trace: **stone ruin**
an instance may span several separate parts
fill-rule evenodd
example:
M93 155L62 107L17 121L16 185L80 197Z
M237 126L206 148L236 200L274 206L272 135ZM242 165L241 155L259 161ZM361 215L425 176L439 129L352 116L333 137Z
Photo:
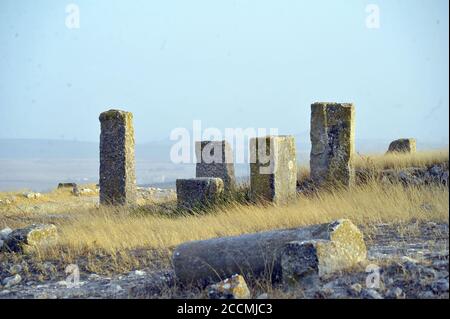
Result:
M276 204L285 204L296 198L297 167L296 156L295 140L293 136L267 136L254 138L250 139L250 181L251 195L252 199L256 201L260 200L273 202Z
M197 177L199 178L183 179L176 179L177 201L178 209L185 209L189 210L198 208L202 208L217 203L224 191L224 184L222 178L204 177Z
M224 185L224 189L226 192L233 191L236 186L233 158L233 150L227 141L196 141L196 156L197 160L196 167L196 177L209 177L222 178Z
M132 113L119 110L110 110L100 114L99 119L101 123L100 148L100 204L109 204L122 205L129 204L134 205L136 201L135 155L134 150L135 145Z
M242 235L187 242L176 247L173 253L172 260L176 276L182 283L187 285L191 284L205 286L236 274L240 274L247 277L260 277L271 278L275 281L280 280L291 286L307 278L312 279L317 279L342 270L349 269L366 260L367 251L362 232L349 220L343 219L329 223L293 229L276 230Z
M387 153L407 153L412 154L416 153L416 140L412 138L406 138L402 139L398 139L391 142L388 149Z
M327 185L337 185L348 186L353 183L355 174L352 165L352 159L354 154L355 126L355 110L353 104L347 103L315 103L311 105L311 121L310 136L311 140L310 171L312 181L318 186Z

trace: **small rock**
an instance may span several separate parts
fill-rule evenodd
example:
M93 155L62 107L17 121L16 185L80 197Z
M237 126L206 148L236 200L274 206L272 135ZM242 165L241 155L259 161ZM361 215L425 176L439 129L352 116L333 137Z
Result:
M380 293L373 289L366 289L362 290L362 298L367 299L384 299L382 295Z
M9 270L9 272L11 275L15 275L20 273L21 272L23 268L20 264L16 264L16 265L11 266Z
M0 231L0 240L6 240L8 236L12 233L12 229L8 227L5 228Z
M20 275L18 274L15 275L10 277L6 277L2 282L2 284L6 287L4 288L9 288L21 282L22 279Z
M42 195L40 193L28 192L30 193L26 193L22 194L25 195L23 196L29 199L36 199L41 197Z
M447 292L449 292L449 283L448 279L441 279L434 282L433 281L432 288L433 292L439 294Z
M240 275L235 274L231 277L224 280L218 283L209 286L208 291L208 295L210 299L250 299L250 292L244 278Z
M256 299L269 299L269 297L267 293L263 293L259 295L258 295Z
M402 289L398 287L396 287L391 289L387 292L386 297L392 299L403 299L405 298L405 294L404 294Z
M146 272L141 270L136 270L132 273L137 276L142 276L146 275Z
M362 289L363 289L361 284L357 283L356 283L352 285L348 288L349 292L352 296L359 296L361 293Z

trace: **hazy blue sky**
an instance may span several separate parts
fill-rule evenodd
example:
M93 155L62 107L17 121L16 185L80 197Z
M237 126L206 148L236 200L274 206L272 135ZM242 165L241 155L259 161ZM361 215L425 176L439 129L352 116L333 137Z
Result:
M448 142L449 86L448 0L376 0L266 1L258 0L150 1L74 0L80 10L80 29L70 29L65 26L67 1L42 0L38 1L0 0L0 138L58 138L97 141L99 132L98 113L111 108L120 108L134 112L137 142L165 139L174 127L191 127L194 119L202 120L204 126L225 127L278 127L281 133L295 134L309 130L310 104L315 101L355 102L357 115L357 137L392 139L399 137L411 137L434 142ZM378 4L380 11L380 29L366 28L366 4Z

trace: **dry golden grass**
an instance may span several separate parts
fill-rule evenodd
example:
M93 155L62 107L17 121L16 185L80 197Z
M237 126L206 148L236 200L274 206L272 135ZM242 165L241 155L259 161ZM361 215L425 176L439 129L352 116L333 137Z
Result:
M417 167L421 168L425 167L429 167L435 164L440 164L445 163L448 168L449 158L449 149L441 149L439 150L418 152L414 154L401 153L373 154L356 154L353 160L353 164L356 170L363 171L377 171L385 169L392 169L396 170L413 167ZM309 178L309 166L299 166L297 175L299 182Z
M231 203L204 214L165 215L153 207L151 210L142 207L136 210L128 210L124 208L98 207L94 204L78 208L68 207L67 202L74 198L59 190L45 197L53 202L60 200L60 211L71 218L54 219L59 231L59 241L56 247L38 252L40 259L60 260L67 263L76 261L80 258L85 258L88 270L97 272L114 271L122 271L154 263L168 265L171 249L182 242L275 229L290 228L326 222L342 218L348 218L358 225L367 226L379 223L401 223L413 221L432 221L449 223L449 193L447 187L435 185L405 187L399 184L383 184L372 180L365 184L355 186L348 189L337 189L310 195L300 195L295 203L288 206L258 205ZM448 153L434 152L409 156L372 157L379 167L425 166L434 163L448 161ZM28 212L9 210L0 220L0 226L19 227L34 221L38 222L43 220L43 215ZM134 255L136 251L144 253L145 257ZM402 160L407 161L407 165L402 164ZM26 219L16 218L26 216Z
M399 169L411 167L428 167L435 164L446 163L448 166L449 156L449 150L446 149L422 152L418 152L414 154L397 153L377 154L371 154L365 155L357 154L354 158L354 163L355 169L364 169L368 168L381 169Z
M99 272L105 271L104 261L98 259L98 255L108 255L108 270L124 270L155 262L168 266L171 249L176 245L186 241L241 234L273 229L290 228L331 221L342 218L349 218L356 224L368 226L384 222L399 223L414 221L432 221L449 223L449 199L448 188L439 186L425 187L404 187L397 184L383 185L375 183L370 183L364 186L355 187L349 190L337 190L310 197L300 195L296 203L288 206L257 206L237 204L221 208L212 213L201 215L186 215L175 217L167 217L155 215L138 214L124 210L103 208L74 212L74 219L57 222L60 236L58 247L40 252L43 259L64 259L71 263L81 256L89 257L89 270ZM134 249L153 252L141 260L128 253Z

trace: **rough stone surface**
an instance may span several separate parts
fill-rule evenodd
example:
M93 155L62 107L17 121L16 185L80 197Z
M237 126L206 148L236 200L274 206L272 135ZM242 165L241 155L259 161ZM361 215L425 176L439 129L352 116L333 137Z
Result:
M8 277L3 280L2 283L5 287L5 288L9 288L20 283L22 279L20 275L18 274L13 275L15 276Z
M192 209L206 207L217 202L224 191L224 184L221 178L199 177L201 178L183 179L176 179L177 202L179 209Z
M400 169L388 169L377 171L375 172L369 169L358 169L356 172L356 179L358 183L363 183L375 179L379 180L382 182L398 183L399 182L406 186L411 185L422 185L439 184L447 186L449 185L449 172L448 161L447 163L435 164L428 167L412 167Z
M57 229L55 225L47 224L34 224L30 226L25 228L16 229L8 235L8 236L4 241L4 245L3 250L11 251L16 252L29 252L35 248L40 246L53 244L57 238Z
M447 222L421 222L404 224L370 224L361 228L366 235L365 241L368 248L368 263L380 265L380 288L374 288L382 298L402 298L411 299L422 298L449 299L448 285L449 277L448 259L449 231ZM106 275L94 274L80 266L80 285L74 287L58 284L68 276L64 271L67 265L64 261L39 261L32 258L26 258L21 261L24 270L20 274L22 278L21 282L8 288L1 285L5 278L11 277L10 270L17 262L16 258L0 258L0 299L15 299L32 298L43 299L66 298L175 298L180 299L205 298L205 291L201 289L184 288L177 284L172 270L158 267L147 268L127 273L115 273ZM368 273L363 265L348 271L340 272L321 278L319 282L301 289L290 289L287 293L281 285L275 285L268 292L266 286L251 285L252 295L262 299L283 298L285 292L287 298L372 298L364 292ZM246 276L247 284L252 282ZM412 233L407 230L411 227Z
M118 110L109 110L109 111L101 113L99 119L101 123L100 148L100 204L116 204L120 205L129 204L133 205L136 201L135 157L134 152L135 145L132 113Z
M203 141L199 142L196 142L196 156L197 160L196 169L196 177L212 177L221 178L224 183L224 187L225 191L231 191L235 189L236 184L233 159L233 152L231 146L225 141Z
M177 246L173 254L173 263L176 276L182 283L206 285L215 282L221 278L227 278L234 274L239 273L249 278L269 275L275 280L279 280L281 276L281 261L280 255L283 248L287 243L294 241L302 241L317 239L347 243L351 241L356 242L348 247L361 249L354 253L362 254L364 242L360 242L360 234L350 221L342 220L335 222L294 229L280 230L241 235L242 236L216 238L208 240L188 242ZM327 269L325 264L322 269Z
M325 185L339 185L348 186L354 182L354 170L352 166L352 159L354 154L355 124L355 109L353 104L345 103L315 103L311 105L311 126L310 135L312 147L311 148L310 160L311 178L314 183L320 186Z
M329 238L325 239L315 239L304 241L294 241L285 245L282 251L281 256L282 277L284 282L289 285L301 283L304 280L310 281L333 273L351 268L366 260L367 251L361 231L348 220L341 220L328 225Z
M59 189L64 188L72 188L72 189L78 185L75 183L59 183L57 188Z
M416 153L416 140L412 138L406 138L402 139L399 139L391 142L388 149L388 153L396 152L405 153Z
M0 231L0 240L6 240L7 237L12 233L12 229L8 227L5 228Z
M276 204L285 204L295 199L296 195L297 169L295 142L294 136L267 136L265 137L252 138L250 141L250 180L251 196L254 201L262 200L272 202Z
M231 277L224 280L216 284L209 286L208 291L208 295L210 299L249 299L251 296L250 290L249 290L244 278L240 275L235 274Z

